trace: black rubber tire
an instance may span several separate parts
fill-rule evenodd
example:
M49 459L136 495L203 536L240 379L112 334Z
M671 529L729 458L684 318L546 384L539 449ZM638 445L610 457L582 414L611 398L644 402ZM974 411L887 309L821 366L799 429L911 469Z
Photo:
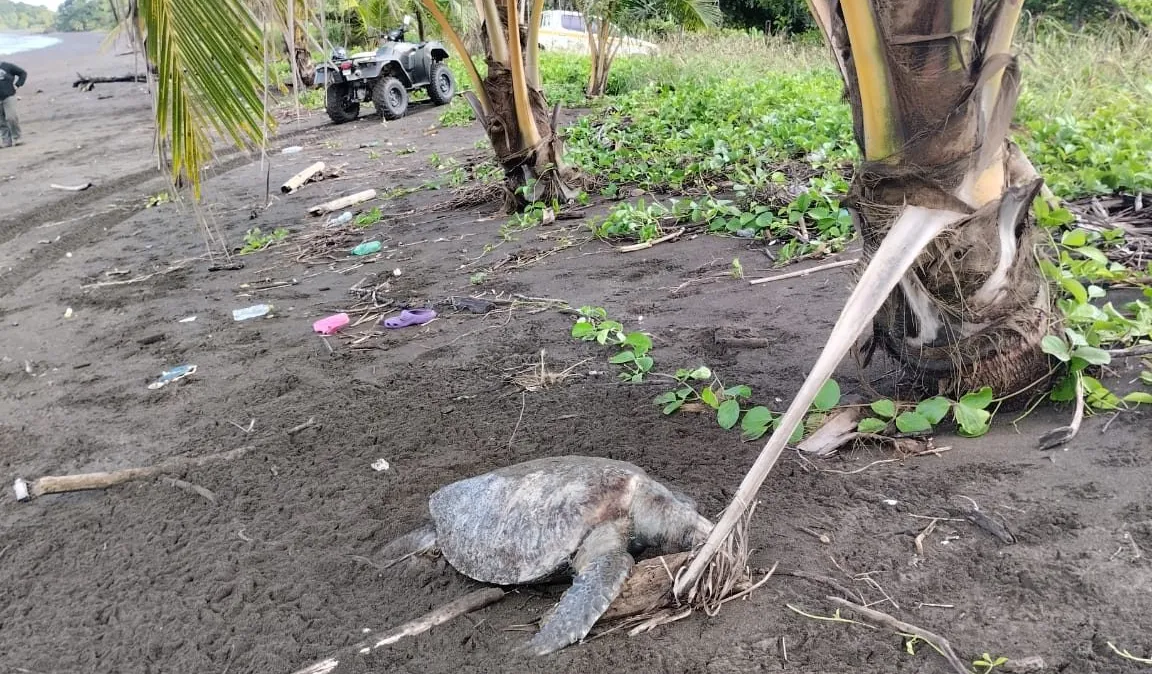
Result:
M409 99L407 90L397 78L389 75L384 75L375 83L372 93L373 102L377 112L386 120L397 120L404 116L407 110Z
M325 108L328 115L334 124L341 124L354 121L358 118L360 111L360 102L355 100L349 100L348 95L350 85L345 82L330 85L326 92L326 103Z
M455 81L451 70L441 61L435 61L432 66L430 76L430 83L427 88L427 92L430 99L435 105L447 105L451 102L455 93Z

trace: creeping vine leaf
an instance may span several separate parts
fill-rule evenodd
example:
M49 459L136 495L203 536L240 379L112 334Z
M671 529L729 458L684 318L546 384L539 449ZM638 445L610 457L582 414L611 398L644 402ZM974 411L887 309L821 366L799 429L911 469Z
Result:
M836 406L840 402L841 392L838 384L834 379L829 379L822 387L813 401L813 407L822 411L826 411Z
M772 426L774 419L772 412L767 408L763 406L755 406L745 412L741 424L744 438L750 440L754 440L763 436Z
M883 418L890 419L896 416L896 405L892 400L886 399L882 399L871 403L870 407L874 413Z
M922 401L917 404L915 411L927 420L930 424L934 425L940 423L947 414L951 407L951 402L946 398L939 396Z
M889 422L872 417L866 417L859 422L857 428L857 432L868 434L881 434L887 427Z
M903 433L911 434L928 432L932 430L932 424L922 415L915 411L906 411L897 416L895 421L897 429Z
M962 400L955 405L953 409L954 417L959 427L959 434L966 437L978 437L988 433L991 414L985 410L966 404Z
M734 399L729 399L721 403L717 412L717 423L725 430L731 429L739 419L741 412L739 402Z

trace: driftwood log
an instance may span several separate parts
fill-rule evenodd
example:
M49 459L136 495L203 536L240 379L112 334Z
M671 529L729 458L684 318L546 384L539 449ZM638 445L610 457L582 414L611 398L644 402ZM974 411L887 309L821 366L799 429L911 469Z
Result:
M318 216L335 211L341 210L376 198L377 194L376 189L370 189L321 204L313 206L308 209L309 213L314 216Z
M98 472L58 476L44 476L30 482L17 477L14 486L17 500L26 501L46 494L101 489L138 479L150 478L166 473L175 473L214 462L228 460L239 457L249 451L247 446L232 450L198 457L178 457L151 466L125 469L108 472Z
M120 76L106 77L90 77L77 73L78 79L73 82L72 86L83 91L91 91L95 84L104 83L128 82L139 83L146 83L148 78L144 75L139 75L129 74Z
M323 178L322 174L326 167L325 162L316 162L293 176L281 186L282 193L287 194L293 193L312 180L319 174Z

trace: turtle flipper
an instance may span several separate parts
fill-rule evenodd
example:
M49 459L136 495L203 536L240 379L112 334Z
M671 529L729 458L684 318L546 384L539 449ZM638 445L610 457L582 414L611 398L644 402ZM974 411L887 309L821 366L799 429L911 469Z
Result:
M409 558L432 550L436 547L437 541L436 531L432 522L428 520L420 527L395 539L386 545L381 554L385 561L382 568L388 568Z
M574 560L576 575L572 585L562 596L551 616L527 646L527 650L537 655L544 655L561 649L584 638L619 593L634 563L626 548L627 538L617 523L606 523L592 530L585 539Z

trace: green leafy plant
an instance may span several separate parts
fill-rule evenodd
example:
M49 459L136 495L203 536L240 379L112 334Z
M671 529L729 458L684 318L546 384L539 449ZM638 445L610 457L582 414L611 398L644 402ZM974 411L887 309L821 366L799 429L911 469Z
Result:
M623 366L626 370L619 375L621 379L636 383L642 381L652 368L654 363L653 358L647 355L652 346L651 338L646 334L638 332L624 334L620 344L622 350L610 359L610 363Z
M978 668L977 674L988 674L995 669L1008 662L1008 658L1000 656L995 657L987 653L983 653L981 657L973 661L973 665Z
M1144 298L1126 302L1119 307L1107 300L1108 292L1100 283L1140 283L1141 279L1138 273L1110 260L1105 250L1124 241L1122 230L1096 232L1074 227L1061 232L1056 248L1058 254L1056 260L1041 260L1041 267L1048 278L1058 285L1062 292L1056 303L1062 322L1061 334L1047 335L1041 345L1043 350L1063 365L1063 376L1050 394L1052 401L1065 402L1075 399L1077 377L1082 381L1086 404L1090 410L1110 410L1122 407L1124 402L1143 403L1142 392L1136 392L1123 399L1109 391L1098 379L1087 374L1091 368L1109 365L1111 361L1109 349L1152 340L1152 301L1152 292L1145 288ZM1068 224L1067 218L1054 216L1055 211L1037 203L1033 209L1050 217L1054 229Z
M379 223L383 217L380 207L375 207L370 210L359 214L355 219L355 224L360 227L366 227Z
M978 391L962 396L957 402L938 396L921 401L913 406L902 406L889 399L881 399L870 404L870 409L875 416L865 417L858 422L857 430L861 433L877 435L886 433L892 425L899 433L911 435L931 432L951 412L961 435L967 437L979 437L989 432L992 415L987 409L993 401L992 388L984 387Z
M258 228L251 228L246 233L244 237L244 244L238 254L245 255L262 250L276 243L283 241L288 236L289 232L286 228L278 228L269 233L264 233Z
M622 343L624 336L622 323L607 319L607 313L603 308L586 306L578 310L579 317L571 330L572 337L585 341L594 341L602 345L617 344Z
M164 191L151 196L147 201L145 207L148 209L156 207L163 204L169 203L173 200L171 195L168 191Z
M463 99L457 98L439 115L438 121L441 126L448 127L462 127L471 125L475 120L475 115L471 107Z

